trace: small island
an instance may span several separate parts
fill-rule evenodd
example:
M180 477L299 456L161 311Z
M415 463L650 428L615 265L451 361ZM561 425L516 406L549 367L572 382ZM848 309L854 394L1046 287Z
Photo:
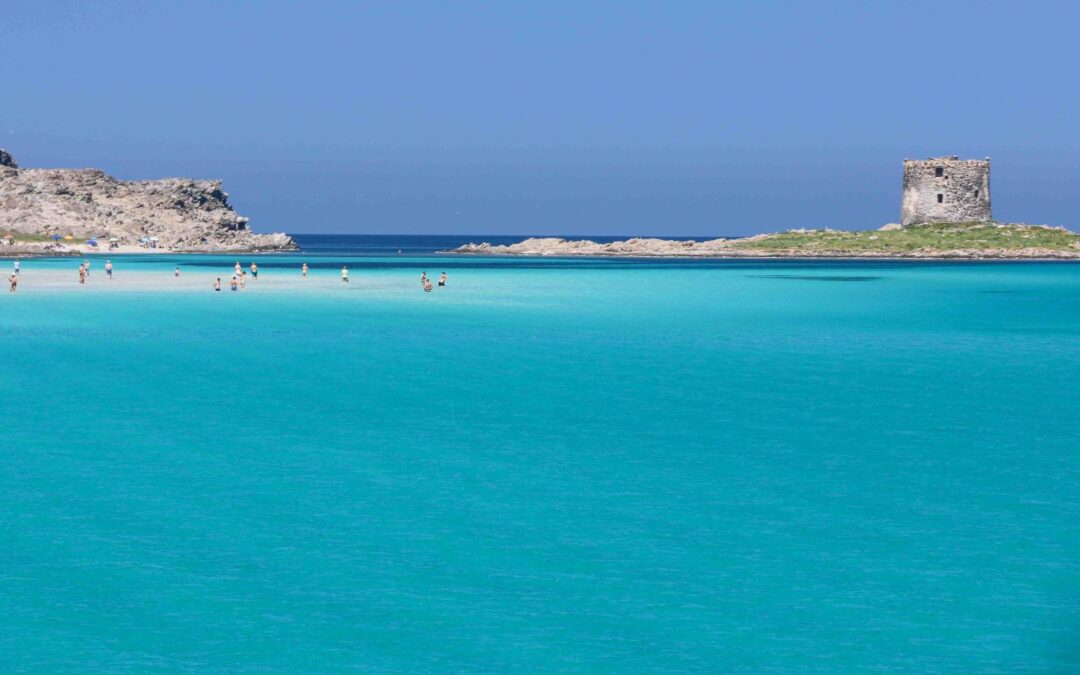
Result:
M493 245L489 243L471 243L443 253L468 254L537 256L705 257L762 257L961 259L1080 259L1080 236L1064 228L1036 225L971 222L967 223L929 223L904 226L893 224L871 231L845 231L830 229L802 229L748 237L699 241L634 238L610 243L556 238L531 238L512 245Z
M954 155L918 160L904 159L900 223L866 231L846 231L830 229L800 229L748 237L695 241L634 238L610 243L552 238L530 238L516 244L497 246L486 243L471 243L444 253L499 255L551 256L699 257L905 258L928 259L1080 259L1080 235L1061 227L993 222L990 193L990 159L962 159Z
M0 148L0 256L55 255L77 255L95 250L131 253L148 251L189 252L268 252L297 249L295 242L286 233L256 234L249 229L248 218L235 213L220 180L197 180L182 178L136 181L119 180L98 169L21 169L10 154Z

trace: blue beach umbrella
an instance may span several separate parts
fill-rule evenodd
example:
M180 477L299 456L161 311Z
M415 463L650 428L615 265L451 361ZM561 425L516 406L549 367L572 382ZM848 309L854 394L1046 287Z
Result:
M50 237L55 241L53 242L58 241L61 239L61 236L58 234L55 234Z

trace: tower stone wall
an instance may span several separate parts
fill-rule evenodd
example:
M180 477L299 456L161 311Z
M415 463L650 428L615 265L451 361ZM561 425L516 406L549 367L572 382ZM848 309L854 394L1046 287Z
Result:
M990 176L990 160L960 160L956 155L922 160L903 160L903 193L901 217L901 225L935 222L991 221Z

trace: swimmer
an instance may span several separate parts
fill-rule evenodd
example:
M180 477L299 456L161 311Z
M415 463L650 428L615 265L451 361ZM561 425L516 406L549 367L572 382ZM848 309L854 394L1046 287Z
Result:
M246 270L241 272L240 279L240 284L241 288L246 288L247 276L247 272Z
M113 266L110 260L106 260L105 269L107 276L111 281L113 272Z
M431 292L433 287L430 281L431 280L429 280L425 278L423 284L423 290L426 292Z
M447 275L444 271L440 277L438 282L438 286L441 287L446 287Z
M217 278L213 284L213 288L215 292L220 292L221 290L221 281L220 277L218 278Z
M87 279L90 273L90 266L91 264L89 260L85 260L84 262Z
M341 272L341 278L344 283L349 283L349 273L347 267L343 266Z
M79 270L79 284L85 284L87 273L86 269L84 265L80 265Z
M421 275L420 280L421 284L423 285L427 282L427 278L426 271L423 271Z
M13 272L16 276L20 274L21 262L20 260L16 259L13 264Z
M301 269L303 278L307 278L309 269L307 264L306 262L302 264L302 268Z
M240 275L242 267L239 261L237 261L234 266L234 274L238 276Z
M257 280L258 274L258 268L257 263L253 262L250 267L251 272L253 280Z
M174 271L174 278L179 278L180 276L180 268L176 267Z
M231 279L230 285L231 291L235 291L234 292L238 290L238 286L237 277L234 275Z
M18 273L12 272L9 276L9 292L15 292L17 287L18 279Z

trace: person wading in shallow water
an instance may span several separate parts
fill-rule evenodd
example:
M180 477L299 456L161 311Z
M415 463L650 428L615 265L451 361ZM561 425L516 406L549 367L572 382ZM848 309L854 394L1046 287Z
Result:
M84 265L80 265L79 270L79 284L85 284L87 273L87 271Z
M308 275L308 272L309 268L306 262L302 264L302 275L305 279Z
M213 284L213 288L215 292L220 292L221 290L221 279L217 278Z
M9 292L15 292L17 287L18 279L18 275L14 272L9 275Z
M347 267L343 266L341 272L341 278L344 283L349 283L349 273Z
M258 276L258 266L254 261L250 267L252 278L253 281L257 280Z
M113 275L113 265L110 260L107 260L105 266L105 270L108 278L111 280Z
M448 279L447 275L444 271L440 277L438 282L438 286L441 287L446 287L447 277Z

